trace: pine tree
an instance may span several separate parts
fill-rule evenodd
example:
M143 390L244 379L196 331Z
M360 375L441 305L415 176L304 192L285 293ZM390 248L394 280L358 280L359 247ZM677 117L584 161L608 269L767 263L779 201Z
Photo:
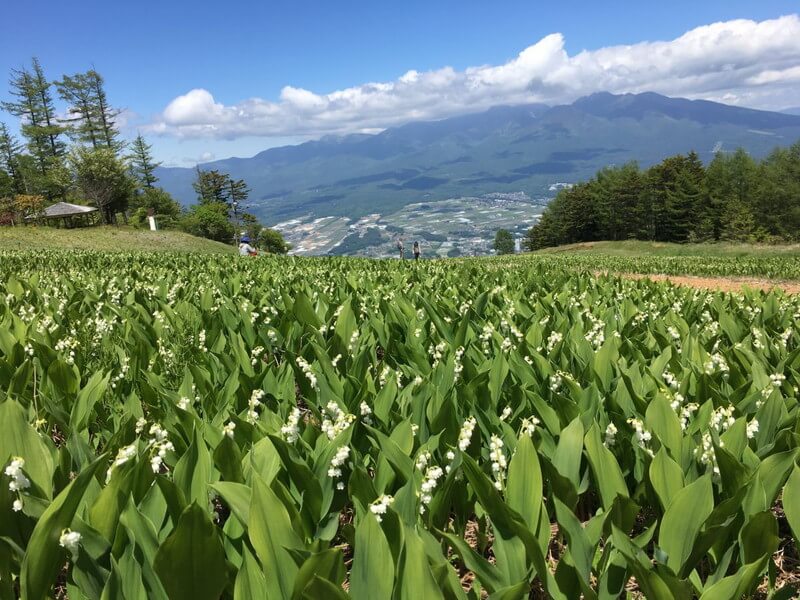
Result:
M161 162L155 162L152 155L152 146L146 143L142 135L138 134L131 146L131 154L127 157L130 164L132 173L139 183L142 188L153 189L155 184L158 180L154 173L156 168L160 166Z

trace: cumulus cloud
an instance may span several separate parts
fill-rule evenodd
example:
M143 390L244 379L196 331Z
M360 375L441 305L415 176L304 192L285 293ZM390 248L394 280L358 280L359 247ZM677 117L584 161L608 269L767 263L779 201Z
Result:
M503 104L542 102L552 104L570 102L583 95L599 91L618 93L652 91L674 96L709 99L747 106L773 109L793 103L800 89L800 15L790 15L767 21L735 20L698 27L671 41L647 41L631 45L612 46L568 55L561 33L548 35L504 64L471 67L459 72L449 67L421 72L411 69L394 81L368 83L323 94L291 86L283 87L278 102L253 97L229 106L217 102L207 89L194 89L172 100L149 129L154 132L186 137L236 138L243 135L312 137L328 134L374 131L413 120L442 118Z

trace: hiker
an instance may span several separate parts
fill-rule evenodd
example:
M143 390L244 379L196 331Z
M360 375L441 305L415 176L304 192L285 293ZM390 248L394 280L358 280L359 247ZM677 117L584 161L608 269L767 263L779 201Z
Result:
M414 241L413 246L413 253L415 261L419 260L421 254L420 245L418 241Z
M239 252L240 256L257 256L257 251L254 247L250 245L250 237L246 235L241 238L239 245Z
M396 246L399 252L400 258L402 261L404 258L404 247L403 243L402 238L398 238Z

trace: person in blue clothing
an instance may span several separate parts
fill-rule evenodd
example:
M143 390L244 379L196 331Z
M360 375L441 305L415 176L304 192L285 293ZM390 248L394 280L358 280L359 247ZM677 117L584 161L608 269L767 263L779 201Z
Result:
M254 247L250 245L250 240L249 236L245 235L241 238L239 245L239 256L257 256L257 251Z

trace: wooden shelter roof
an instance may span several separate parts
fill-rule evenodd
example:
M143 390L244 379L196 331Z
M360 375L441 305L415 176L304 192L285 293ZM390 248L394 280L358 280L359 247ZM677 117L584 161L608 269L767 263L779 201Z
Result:
M81 215L94 212L98 210L96 207L82 206L64 202L58 202L44 209L43 213L41 216L45 218L60 218Z

